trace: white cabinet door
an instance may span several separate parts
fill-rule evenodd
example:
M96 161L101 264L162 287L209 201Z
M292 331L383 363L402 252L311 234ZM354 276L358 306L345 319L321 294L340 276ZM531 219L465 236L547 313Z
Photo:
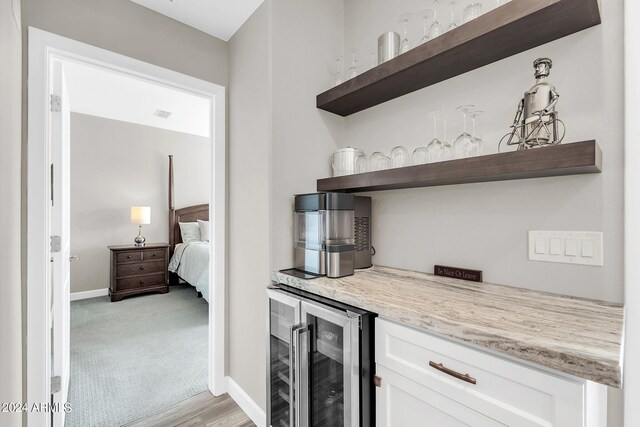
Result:
M409 427L413 426L430 427L461 427L465 426L480 427L495 427L504 425L441 394L401 375L378 365L377 374L382 378L381 387L376 389L376 427Z

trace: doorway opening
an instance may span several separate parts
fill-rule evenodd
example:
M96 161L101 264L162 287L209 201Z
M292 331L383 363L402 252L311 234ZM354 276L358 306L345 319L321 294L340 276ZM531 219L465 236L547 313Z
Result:
M70 133L72 123L89 122L86 126L96 129L95 119L70 112L69 82L81 68L94 76L89 77L101 108L109 103L109 96L126 84L122 82L110 88L108 82L99 82L99 73L110 73L112 80L124 79L141 87L145 85L202 101L207 105L204 128L200 119L200 133L207 133L210 148L207 161L197 154L200 162L205 161L211 172L207 203L182 200L178 206L168 206L178 212L182 207L207 206L210 247L203 257L208 263L204 281L211 285L207 292L208 341L207 358L208 370L207 387L215 396L225 394L227 386L224 374L225 264L226 243L225 224L225 88L220 86L30 27L29 32L29 87L27 292L27 402L52 402L53 412L28 413L28 425L61 427L64 422L69 380L69 299L72 291L70 262L72 253L70 220L71 216ZM148 191L135 191L137 179L126 186L120 201L128 223L129 208L149 207L153 198ZM106 196L109 191L104 182L83 182L86 191ZM154 251L158 257L161 248L150 244L128 254L152 257ZM157 156L135 160L167 171L166 152L159 166ZM101 222L97 211L108 217L114 208L96 209L94 205L90 216L82 221ZM169 239L168 225L162 234L167 244L166 250L174 252L180 242ZM122 269L146 268L159 262L150 259L147 263L124 263ZM189 170L187 159L175 157L180 170ZM155 216L169 222L171 212L169 208L165 213L158 211ZM194 114L181 114L186 121L183 125L194 125ZM105 155L96 152L93 160L98 164L106 162ZM132 106L121 104L111 110L121 114ZM131 278L125 274L120 282L125 292ZM158 193L167 188L165 179L157 184ZM138 277L134 280L159 279L159 275L168 273L164 270L155 277ZM170 111L160 107L149 113L161 112L160 117ZM104 289L98 288L74 292L93 292L104 293ZM118 164L118 168L130 172L132 165ZM182 189L186 177L175 176ZM202 292L183 284L184 291ZM115 237L116 225L106 226ZM152 96L139 95L143 101L152 100ZM84 133L87 138L91 137L91 130ZM118 121L122 118L114 117L107 120ZM105 136L96 132L95 139ZM121 224L131 230L131 224ZM114 237L113 244L121 243Z

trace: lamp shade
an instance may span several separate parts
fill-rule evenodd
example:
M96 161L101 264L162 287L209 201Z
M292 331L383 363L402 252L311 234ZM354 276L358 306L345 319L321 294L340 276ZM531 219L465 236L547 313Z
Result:
M131 208L131 223L141 225L150 224L150 207L141 207L135 206Z

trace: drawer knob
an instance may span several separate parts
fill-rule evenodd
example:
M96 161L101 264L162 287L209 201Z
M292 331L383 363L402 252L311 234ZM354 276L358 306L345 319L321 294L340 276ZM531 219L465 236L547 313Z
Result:
M140 270L144 270L145 269L144 266L140 266Z
M446 367L441 363L437 363L430 360L429 365L430 366L446 374L454 377L461 380L476 385L476 379L472 377L467 374L463 374L450 369Z
M155 257L158 255L156 253L152 253L152 256Z
M140 284L144 284L144 280L140 280L139 282Z
M127 255L127 259L131 259L132 258L131 255Z

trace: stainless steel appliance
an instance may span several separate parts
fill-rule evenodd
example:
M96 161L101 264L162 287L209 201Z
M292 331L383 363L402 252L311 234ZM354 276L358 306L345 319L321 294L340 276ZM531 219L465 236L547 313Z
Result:
M354 196L354 240L355 244L354 253L354 269L360 269L372 267L371 227L371 197L359 196Z
M380 35L378 39L378 64L381 64L389 60L394 58L399 55L400 51L400 46L401 42L399 33L394 32L388 32Z
M371 427L375 426L374 353L374 314L331 300L283 285L268 288L267 415L267 424L272 427Z
M330 277L341 277L353 274L354 266L354 213L355 201L353 195L341 193L316 193L295 196L294 231L294 267L299 270L318 275L326 275Z

